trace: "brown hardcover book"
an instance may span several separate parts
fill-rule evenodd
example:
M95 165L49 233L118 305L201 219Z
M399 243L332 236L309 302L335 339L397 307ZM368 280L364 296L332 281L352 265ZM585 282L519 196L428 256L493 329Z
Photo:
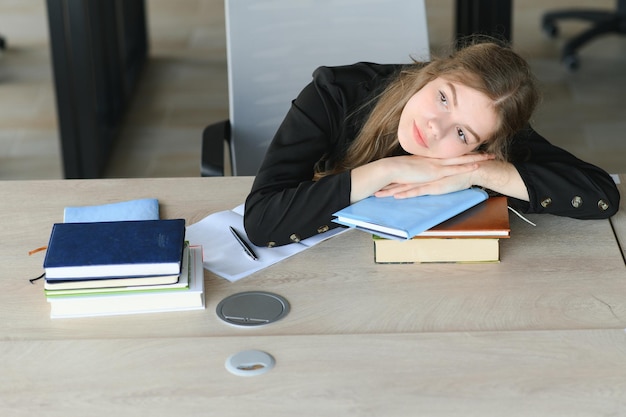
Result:
M478 205L406 241L393 240L374 236L375 262L380 263L414 263L437 262L499 262L499 238L510 238L509 216L506 197L492 197Z

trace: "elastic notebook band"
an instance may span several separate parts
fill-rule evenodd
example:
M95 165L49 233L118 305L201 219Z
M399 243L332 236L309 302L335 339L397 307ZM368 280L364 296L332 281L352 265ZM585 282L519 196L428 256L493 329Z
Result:
M525 221L531 225L536 227L536 224L531 221L527 219L513 208L509 206L507 206L509 210L510 210L520 218Z

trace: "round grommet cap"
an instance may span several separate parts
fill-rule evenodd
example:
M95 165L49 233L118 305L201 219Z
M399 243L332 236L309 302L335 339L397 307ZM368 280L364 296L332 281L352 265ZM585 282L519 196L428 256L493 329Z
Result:
M286 299L276 294L259 291L252 291L234 294L222 300L218 305L216 309L217 315L224 321L232 325L245 327L258 326L269 324L281 319L289 312L289 304Z
M257 350L245 350L230 356L226 361L225 366L228 371L239 376L255 376L265 373L273 368L275 364L275 360L272 356L265 352Z

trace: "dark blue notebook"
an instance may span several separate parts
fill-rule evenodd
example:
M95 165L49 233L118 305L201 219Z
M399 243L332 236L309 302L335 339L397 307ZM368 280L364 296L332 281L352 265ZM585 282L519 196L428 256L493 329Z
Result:
M439 195L428 195L402 199L387 197L380 198L372 196L359 201L335 213L337 218L332 221L343 225L360 229L384 237L395 239L408 239L433 227L474 206L488 198L487 192L478 188L470 188L465 190Z
M59 279L63 280L104 277L122 277L168 275L180 273L185 236L185 219L180 219L125 221L78 223L57 223L53 226L43 266L48 280Z

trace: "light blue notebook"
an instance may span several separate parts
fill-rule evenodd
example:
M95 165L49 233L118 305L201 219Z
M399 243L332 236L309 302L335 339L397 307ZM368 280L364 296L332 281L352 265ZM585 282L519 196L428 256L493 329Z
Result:
M347 226L360 229L384 237L394 239L409 239L478 204L488 198L488 193L479 188L470 188L461 191L440 195L429 195L403 199L396 199L392 197L379 198L372 196L359 201L333 214L336 218L334 222Z
M147 198L100 205L68 207L64 209L64 223L90 222L120 221L131 220L159 220L159 205L157 199Z

